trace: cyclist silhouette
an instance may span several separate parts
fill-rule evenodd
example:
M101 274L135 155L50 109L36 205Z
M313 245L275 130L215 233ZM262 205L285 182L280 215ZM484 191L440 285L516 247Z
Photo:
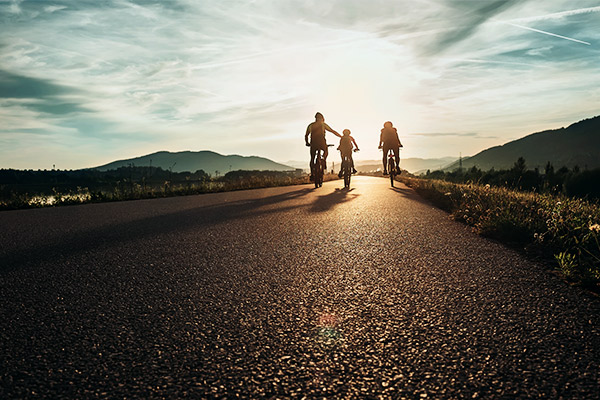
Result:
M383 148L383 174L387 176L387 158L389 150L393 151L396 164L396 172L400 175L400 170L399 166L400 164L399 148L403 147L398 136L397 129L393 127L392 122L388 121L384 123L384 127L385 128L381 129L380 140L378 148Z
M310 157L311 155L310 164L311 174L310 178L311 182L314 178L314 173L313 173L315 162L315 155L318 150L322 150L324 160L327 160L328 152L325 136L325 131L328 131L339 137L343 137L325 123L324 117L319 111L315 115L315 121L309 124L306 130L305 138L306 146L310 146ZM309 134L310 136L310 142L309 139Z
M342 138L340 139L340 143L338 149L341 154L342 161L346 158L350 161L352 169L353 174L358 173L354 167L354 163L352 155L353 150L358 152L359 148L354 138L350 135L351 133L349 129L344 129ZM343 171L342 167L338 175L341 179Z

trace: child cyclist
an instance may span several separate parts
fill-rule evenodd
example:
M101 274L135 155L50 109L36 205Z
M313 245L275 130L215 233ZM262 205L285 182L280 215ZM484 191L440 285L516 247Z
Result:
M348 158L351 163L353 174L358 173L354 167L354 162L352 158L352 152L354 147L354 151L358 151L359 149L354 138L349 134L351 133L349 129L343 129L343 135L340 140L340 145L339 143L338 149L341 154L342 162L343 164L344 158ZM341 178L344 169L341 169L338 175Z
M400 164L399 148L403 147L401 143L398 135L397 130L390 121L384 122L384 128L381 130L379 146L378 148L383 150L383 175L388 175L387 166L387 161L388 153L391 149L393 151L396 163L396 173L398 174L402 173L399 166Z

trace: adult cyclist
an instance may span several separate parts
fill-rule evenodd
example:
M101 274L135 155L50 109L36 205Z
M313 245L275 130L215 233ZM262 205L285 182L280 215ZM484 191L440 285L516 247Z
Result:
M341 135L326 124L323 116L319 111L315 115L315 121L309 124L306 130L305 138L306 146L310 146L310 168L311 172L310 179L312 182L314 178L315 155L318 150L322 150L324 160L326 161L328 154L327 144L325 138L325 131L328 131L341 138ZM308 140L310 135L310 141Z
M388 174L387 167L387 157L389 150L393 151L396 163L396 173L400 175L400 163L399 148L403 147L398 136L397 130L390 121L386 121L384 125L383 129L381 129L379 148L383 148L383 174L386 175Z

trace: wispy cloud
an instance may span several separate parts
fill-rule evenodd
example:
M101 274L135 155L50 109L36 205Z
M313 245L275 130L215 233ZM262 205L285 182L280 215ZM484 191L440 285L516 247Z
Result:
M11 0L7 2L8 4L7 8L10 13L15 14L19 14L21 13L21 9L20 4L25 0Z
M393 120L402 132L434 132L420 135L407 135L404 151L413 156L442 156L455 153L459 142L464 155L485 145L497 144L505 137L526 133L552 116L570 122L591 113L599 100L596 47L600 34L596 29L599 7L583 7L582 3L564 0L486 1L423 0L413 1L378 0L368 4L361 0L199 2L195 0L148 2L121 0L110 2L54 0L50 3L34 1L0 2L3 34L0 38L0 99L2 103L0 141L17 134L28 134L27 145L38 151L38 157L17 160L10 147L0 147L0 159L17 167L46 159L44 141L35 142L41 133L80 155L79 168L149 151L208 148L225 153L257 154L278 159L295 159L305 156L302 132L316 110L322 111L335 129L350 128L360 143L369 143L385 120ZM538 32L507 25L533 26ZM569 38L593 44L589 47L563 38ZM363 157L373 157L367 144Z
M575 9L571 10L552 13L546 14L544 15L516 18L502 22L522 23L529 22L552 20L564 18L579 15L581 14L596 13L600 12L600 6L594 6L596 7L591 7Z
M474 132L469 132L465 133L459 132L428 132L426 133L409 133L408 136L421 136L430 138L441 137L451 137L481 139L497 139L497 136L487 136Z
M455 45L473 36L481 26L487 22L496 15L513 6L517 2L514 0L493 0L482 2L448 2L449 7L445 10L451 23L452 30L440 33L435 40L431 42L425 49L427 55L435 55L446 52Z
M53 82L49 80L29 77L2 70L0 70L0 97L7 98L49 98L79 91L78 89L70 88Z

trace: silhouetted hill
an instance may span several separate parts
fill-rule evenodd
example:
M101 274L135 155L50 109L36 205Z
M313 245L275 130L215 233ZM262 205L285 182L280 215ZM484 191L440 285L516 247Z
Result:
M404 159L401 154L401 160L400 164L401 168L412 173L417 173L424 172L429 169L434 170L440 169L444 167L458 159L457 157L446 157L433 159L409 158ZM363 172L371 172L382 168L382 160L377 160L359 161L355 161L357 171Z
M102 171L110 170L129 165L159 167L165 170L172 168L172 172L184 172L188 171L193 172L200 170L213 174L218 170L220 174L224 174L229 171L244 170L275 171L285 171L294 170L294 168L261 157L249 156L229 155L225 156L211 151L204 151L194 152L190 151L178 152L173 152L161 151L156 153L134 158L116 161L98 167L92 168Z
M463 168L470 168L474 165L483 170L511 168L519 157L524 157L527 167L531 169L538 167L542 170L549 160L555 167L566 166L570 168L577 166L590 169L600 168L600 115L596 117L580 121L565 128L550 130L534 133L517 140L485 150L467 159L463 159ZM458 161L448 166L443 170L453 170L458 168Z

